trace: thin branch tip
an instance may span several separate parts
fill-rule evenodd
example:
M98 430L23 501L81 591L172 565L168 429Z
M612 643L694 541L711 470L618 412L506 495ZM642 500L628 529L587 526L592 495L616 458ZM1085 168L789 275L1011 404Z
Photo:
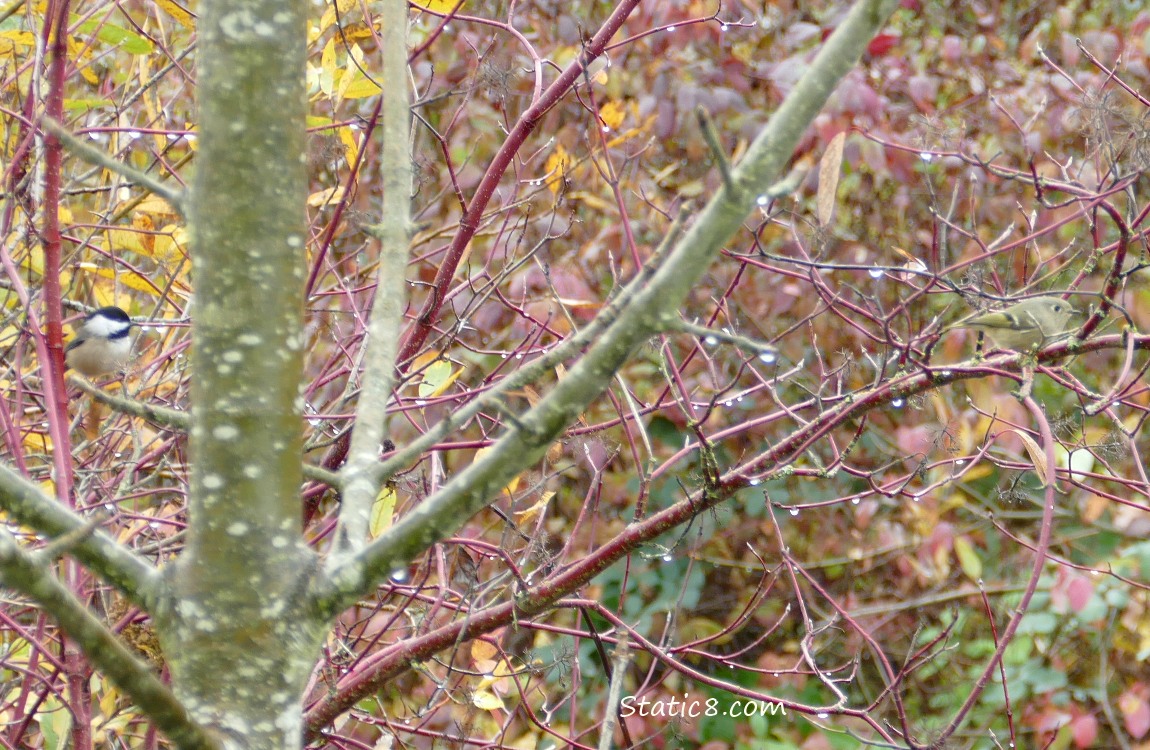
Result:
M723 149L717 129L709 113L701 104L695 107L696 118L703 136L719 169L725 188L730 193L734 193L735 185L732 175L730 162Z
M119 175L167 201L181 216L186 214L185 195L183 189L175 188L125 164L85 142L53 118L44 115L40 121L42 129L56 138L70 151L91 164L104 168Z

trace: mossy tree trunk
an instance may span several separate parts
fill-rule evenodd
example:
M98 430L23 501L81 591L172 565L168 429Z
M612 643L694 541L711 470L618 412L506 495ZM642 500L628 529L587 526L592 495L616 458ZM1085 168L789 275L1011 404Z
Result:
M323 622L305 604L316 562L300 535L302 424L299 391L303 373L303 286L306 263L305 70L307 4L301 0L209 0L200 5L198 66L199 151L189 210L196 291L193 312L192 466L187 547L167 576L168 589L156 617L176 692L196 721L247 748L292 748L301 743L300 700L323 634Z

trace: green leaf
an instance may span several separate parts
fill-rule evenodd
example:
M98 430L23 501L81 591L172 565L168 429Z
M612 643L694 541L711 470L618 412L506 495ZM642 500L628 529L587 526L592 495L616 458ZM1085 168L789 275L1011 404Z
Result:
M101 97L89 97L87 98L74 98L66 99L64 103L64 108L69 112L87 112L101 109L112 106L112 100Z
M449 361L439 360L429 365L423 374L423 380L420 384L418 390L420 398L432 398L441 394L462 374L462 368L456 370Z
M396 494L394 488L385 485L380 491L372 506L369 523L369 538L373 540L379 536L391 526L396 502Z
M149 39L129 30L98 19L90 19L76 27L76 33L81 34L90 34L95 32L98 39L106 44L123 50L131 54L143 55L153 53L153 43Z
M35 717L44 739L43 747L49 750L64 750L68 743L71 724L71 714L55 696L49 695L40 708Z

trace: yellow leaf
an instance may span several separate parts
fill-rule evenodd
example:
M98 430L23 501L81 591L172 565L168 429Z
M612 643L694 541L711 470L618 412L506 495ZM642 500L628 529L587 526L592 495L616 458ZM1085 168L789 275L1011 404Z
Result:
M321 34L333 25L334 25L337 19L336 12L334 6L330 4L325 4L326 6L325 10L321 18L317 31ZM309 34L309 42L311 40Z
M413 361L410 370L416 372L422 371L426 367L436 360L442 358L442 352L431 350L433 351L427 351L417 356Z
M0 31L0 56L10 56L16 54L19 48L30 48L34 46L36 42L33 32L9 30L7 31Z
M951 568L949 552L944 545L939 545L934 551L931 557L934 565L933 577L935 581L945 579L949 574Z
M320 66L321 70L319 81L320 90L329 97L334 93L337 76L337 64L336 57L335 36L327 41L321 54Z
M79 269L99 278L114 280L119 284L128 288L155 296L157 292L156 286L148 279L134 272L125 272L97 266L91 263L78 263ZM106 291L104 287L98 287L93 290L99 304L103 306L116 304L111 291ZM129 305L119 305L125 308Z
M419 8L440 14L447 14L454 10L458 7L462 7L464 0L417 0L411 4Z
M820 225L826 227L833 217L836 199L836 194L841 172L841 166L846 135L845 131L841 131L831 139L820 161L819 172L819 178L816 201L816 215Z
M758 44L757 42L734 43L731 48L731 53L734 58L748 65L753 65L757 64L757 59L759 55Z
M351 24L345 25L343 31L343 38L350 42L358 42L366 40L374 40L376 36L374 29L362 23Z
M378 95L382 90L381 86L375 81L367 78L362 72L357 69L345 71L341 82L339 99L352 100L366 98Z
M509 495L513 494L520 482L520 475L517 475L511 479L507 485L503 488L503 492ZM485 447L477 450L474 459L474 463L477 463L482 460L485 455L493 449L492 447Z
M967 482L975 482L993 474L997 474L999 470L985 461L981 461L978 466L973 466L963 473L963 480Z
M24 434L23 442L24 446L30 453L49 453L52 448L52 443L51 439L46 432L28 432Z
M43 740L42 747L66 747L72 725L72 715L54 694L49 694L48 698L41 703L36 717Z
M94 305L100 307L116 305L115 295L111 289L111 285L100 285L93 288L92 295ZM111 279L116 277L109 269L96 269L97 275ZM121 306L125 309L129 309L129 305L126 304Z
M918 259L906 250L900 247L891 245L891 248L896 254L901 256L907 263L919 263Z
M609 61L604 55L591 61L586 68L586 76L595 84L600 86L606 84L608 77L608 72L610 65Z
M514 514L521 525L525 526L531 523L546 507L550 500L556 493L553 491L545 491L542 495L539 501L523 511L519 511Z
M43 246L38 242L27 249L27 253L21 260L21 266L36 275L43 275L45 262Z
M547 186L551 191L553 195L557 195L564 184L564 179L567 172L573 163L573 159L567 150L560 143L548 158L544 168L547 175Z
M480 680L476 686L476 692L484 691L493 686L500 684L506 677L515 673L514 668L501 658L499 661L493 664L487 672Z
M193 30L195 18L192 13L172 0L155 0L156 4L175 20L178 23L186 29Z
M28 664L31 650L29 641L8 634L5 644L5 659L8 664L23 666ZM18 680L10 680L6 683L12 688L4 696L2 700L7 706L9 700L13 698L15 692L25 689Z
M374 540L391 526L396 502L396 494L393 488L385 485L381 490L373 503L369 520L369 537Z
M493 663L497 660L498 650L494 645L481 639L477 639L471 642L471 655L473 663L480 661L489 661Z
M680 165L678 161L676 160L652 176L651 180L657 184L661 184L669 177L679 169Z
M114 251L121 250L127 250L144 255L151 255L150 248L146 247L144 240L144 235L137 231L126 229L112 229L107 232L109 249Z
M355 135L351 128L344 127L338 129L338 136L345 148L345 157L349 166L354 165L359 153L359 145Z
M357 45L353 44L348 48L349 60L342 72L336 98L341 100L348 99L358 99L378 95L381 89L377 82L370 79L363 73L363 50Z
M1050 467L1047 461L1045 452L1033 438L1028 434L1020 430L1008 430L1015 434L1022 440L1023 444L1027 451L1043 486L1045 487L1050 484L1052 467Z
M152 281L138 274L133 273L120 273L118 277L119 283L130 289L148 294L154 296L159 296L160 292Z
M614 148L624 143L637 137L648 135L656 119L656 115L650 115L637 127L628 128L610 140L607 144L609 148ZM732 163L737 163L737 159L731 159Z
M100 684L92 692L99 696L99 705L103 716L107 717L116 715L116 703L119 697L118 691L113 687L103 683L102 679L98 678L98 673L93 676L93 681L99 680Z
M0 328L0 347L6 347L14 345L17 340L23 335L22 329L12 324L8 324Z
M337 186L319 191L309 196L307 202L310 207L319 207L337 204L343 200L345 193L345 186Z
M511 741L503 740L503 744L513 750L538 750L540 738L540 735L530 729Z
M134 207L136 211L149 214L173 217L178 216L178 212L174 208L169 202L158 196L152 195L145 198Z
M188 233L186 227L175 225L168 225L163 228L160 233L155 236L154 255L159 259L169 262L174 262L182 260L187 257Z
M974 582L981 580L983 570L981 561L969 539L964 536L959 536L954 539L954 549L959 561L960 566L967 578Z
M690 198L694 198L702 195L706 188L705 184L700 180L693 180L680 185L677 190L678 194L684 197Z
M600 196L584 191L574 191L567 196L573 200L578 200L584 203L591 208L598 210L606 211L611 209L613 204Z
M582 46L568 45L570 46L561 46L552 48L550 56L550 59L558 69L564 69L582 53Z
M77 61L76 67L79 71L86 82L94 86L98 84L99 78L91 68L92 57L91 52L91 47L86 44L82 44L72 37L68 38L69 57Z
M626 115L625 105L617 101L609 101L600 108L599 115L601 122L613 131L617 129L622 123Z
M946 497L940 502L939 509L939 513L946 513L957 508L961 508L967 506L967 500L965 494L961 492L954 492Z
M155 223L151 216L144 212L134 211L132 217L132 227L140 232L140 242L145 248L146 254L152 255L154 250L155 236L153 233L155 229Z
M486 690L476 690L471 697L471 701L474 706L482 710L492 711L504 708L504 704L501 698L493 692Z

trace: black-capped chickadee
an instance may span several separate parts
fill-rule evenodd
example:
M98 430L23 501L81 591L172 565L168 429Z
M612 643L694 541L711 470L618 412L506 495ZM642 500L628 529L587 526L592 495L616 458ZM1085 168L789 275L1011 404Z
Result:
M129 360L131 344L129 334L132 323L127 313L118 307L111 306L101 308L87 316L77 329L75 338L66 346L66 362L69 367L88 378L93 378L123 369Z

